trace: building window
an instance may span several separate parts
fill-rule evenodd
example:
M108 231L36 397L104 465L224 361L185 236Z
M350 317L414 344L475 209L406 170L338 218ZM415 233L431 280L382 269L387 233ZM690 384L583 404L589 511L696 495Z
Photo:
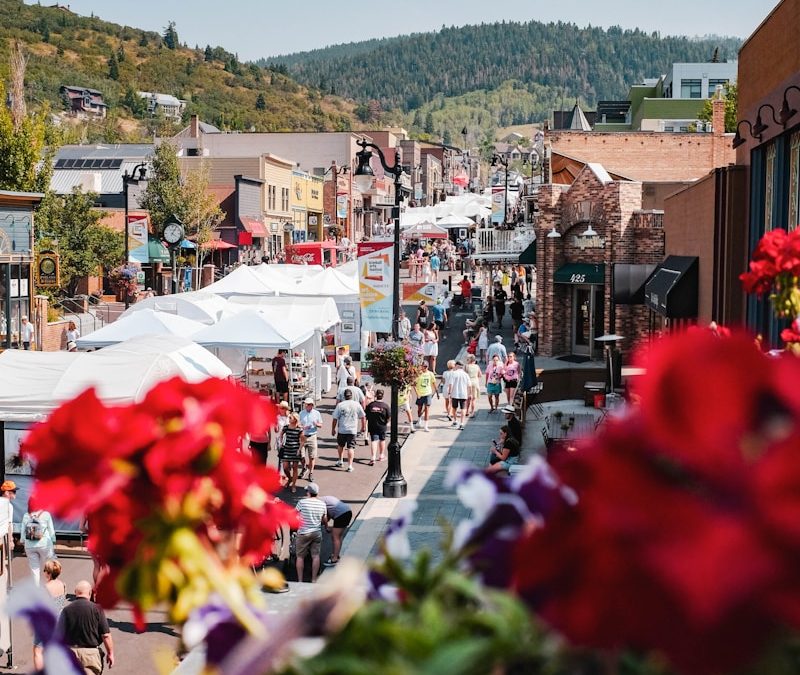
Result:
M674 132L674 126L665 126L664 129L665 132Z
M268 199L267 210L276 210L276 186L272 185L268 185Z
M787 228L790 231L795 229L798 225L798 203L800 196L798 193L800 189L800 131L792 134L790 144L790 160L789 183L789 208Z
M708 89L707 98L712 98L716 91L716 86L721 86L723 89L723 96L728 85L728 79L708 79Z
M680 132L687 132L689 131L689 127L687 126L681 126L680 128Z
M281 211L288 212L289 210L289 188L282 188L281 193L282 197L281 198Z
M698 79L685 79L681 81L681 98L687 99L688 98L694 98L698 99L702 98L702 80Z
M773 206L774 190L775 170L776 146L773 142L766 150L765 173L764 208L764 232L770 232L773 228Z

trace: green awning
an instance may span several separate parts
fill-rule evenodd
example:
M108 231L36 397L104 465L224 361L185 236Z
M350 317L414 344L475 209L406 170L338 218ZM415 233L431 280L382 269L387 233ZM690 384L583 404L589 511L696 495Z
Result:
M533 241L519 256L519 263L525 265L535 265L536 263L537 242Z
M554 278L554 283L575 284L589 284L604 285L605 281L605 264L571 263L561 266L555 273Z
M159 262L168 264L171 262L169 250L167 248L157 237L149 236L148 243L148 254L150 263Z

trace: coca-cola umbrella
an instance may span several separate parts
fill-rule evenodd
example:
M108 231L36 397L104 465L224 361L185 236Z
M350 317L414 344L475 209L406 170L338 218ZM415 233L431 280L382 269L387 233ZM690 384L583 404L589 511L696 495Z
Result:
M405 239L444 239L448 238L447 230L432 223L426 222L422 222L411 226L403 230L401 234Z

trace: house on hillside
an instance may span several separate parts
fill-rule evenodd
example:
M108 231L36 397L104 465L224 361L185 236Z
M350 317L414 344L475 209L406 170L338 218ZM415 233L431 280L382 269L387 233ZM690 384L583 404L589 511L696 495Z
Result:
M172 95L152 92L138 91L138 96L145 100L147 107L147 111L151 117L162 116L167 119L181 120L187 101L179 99Z
M70 114L77 117L90 118L106 118L108 106L104 101L102 91L76 86L62 85L60 88L60 93Z

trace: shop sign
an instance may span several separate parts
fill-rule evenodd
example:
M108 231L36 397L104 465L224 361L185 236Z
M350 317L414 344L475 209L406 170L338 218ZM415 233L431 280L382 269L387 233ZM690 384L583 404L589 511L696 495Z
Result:
M582 250L589 248L603 248L605 245L605 238L598 235L588 237L576 235L572 236L572 245Z
M36 282L36 286L42 288L56 288L60 287L60 259L58 253L51 251L43 251L38 254L36 258L35 274Z

